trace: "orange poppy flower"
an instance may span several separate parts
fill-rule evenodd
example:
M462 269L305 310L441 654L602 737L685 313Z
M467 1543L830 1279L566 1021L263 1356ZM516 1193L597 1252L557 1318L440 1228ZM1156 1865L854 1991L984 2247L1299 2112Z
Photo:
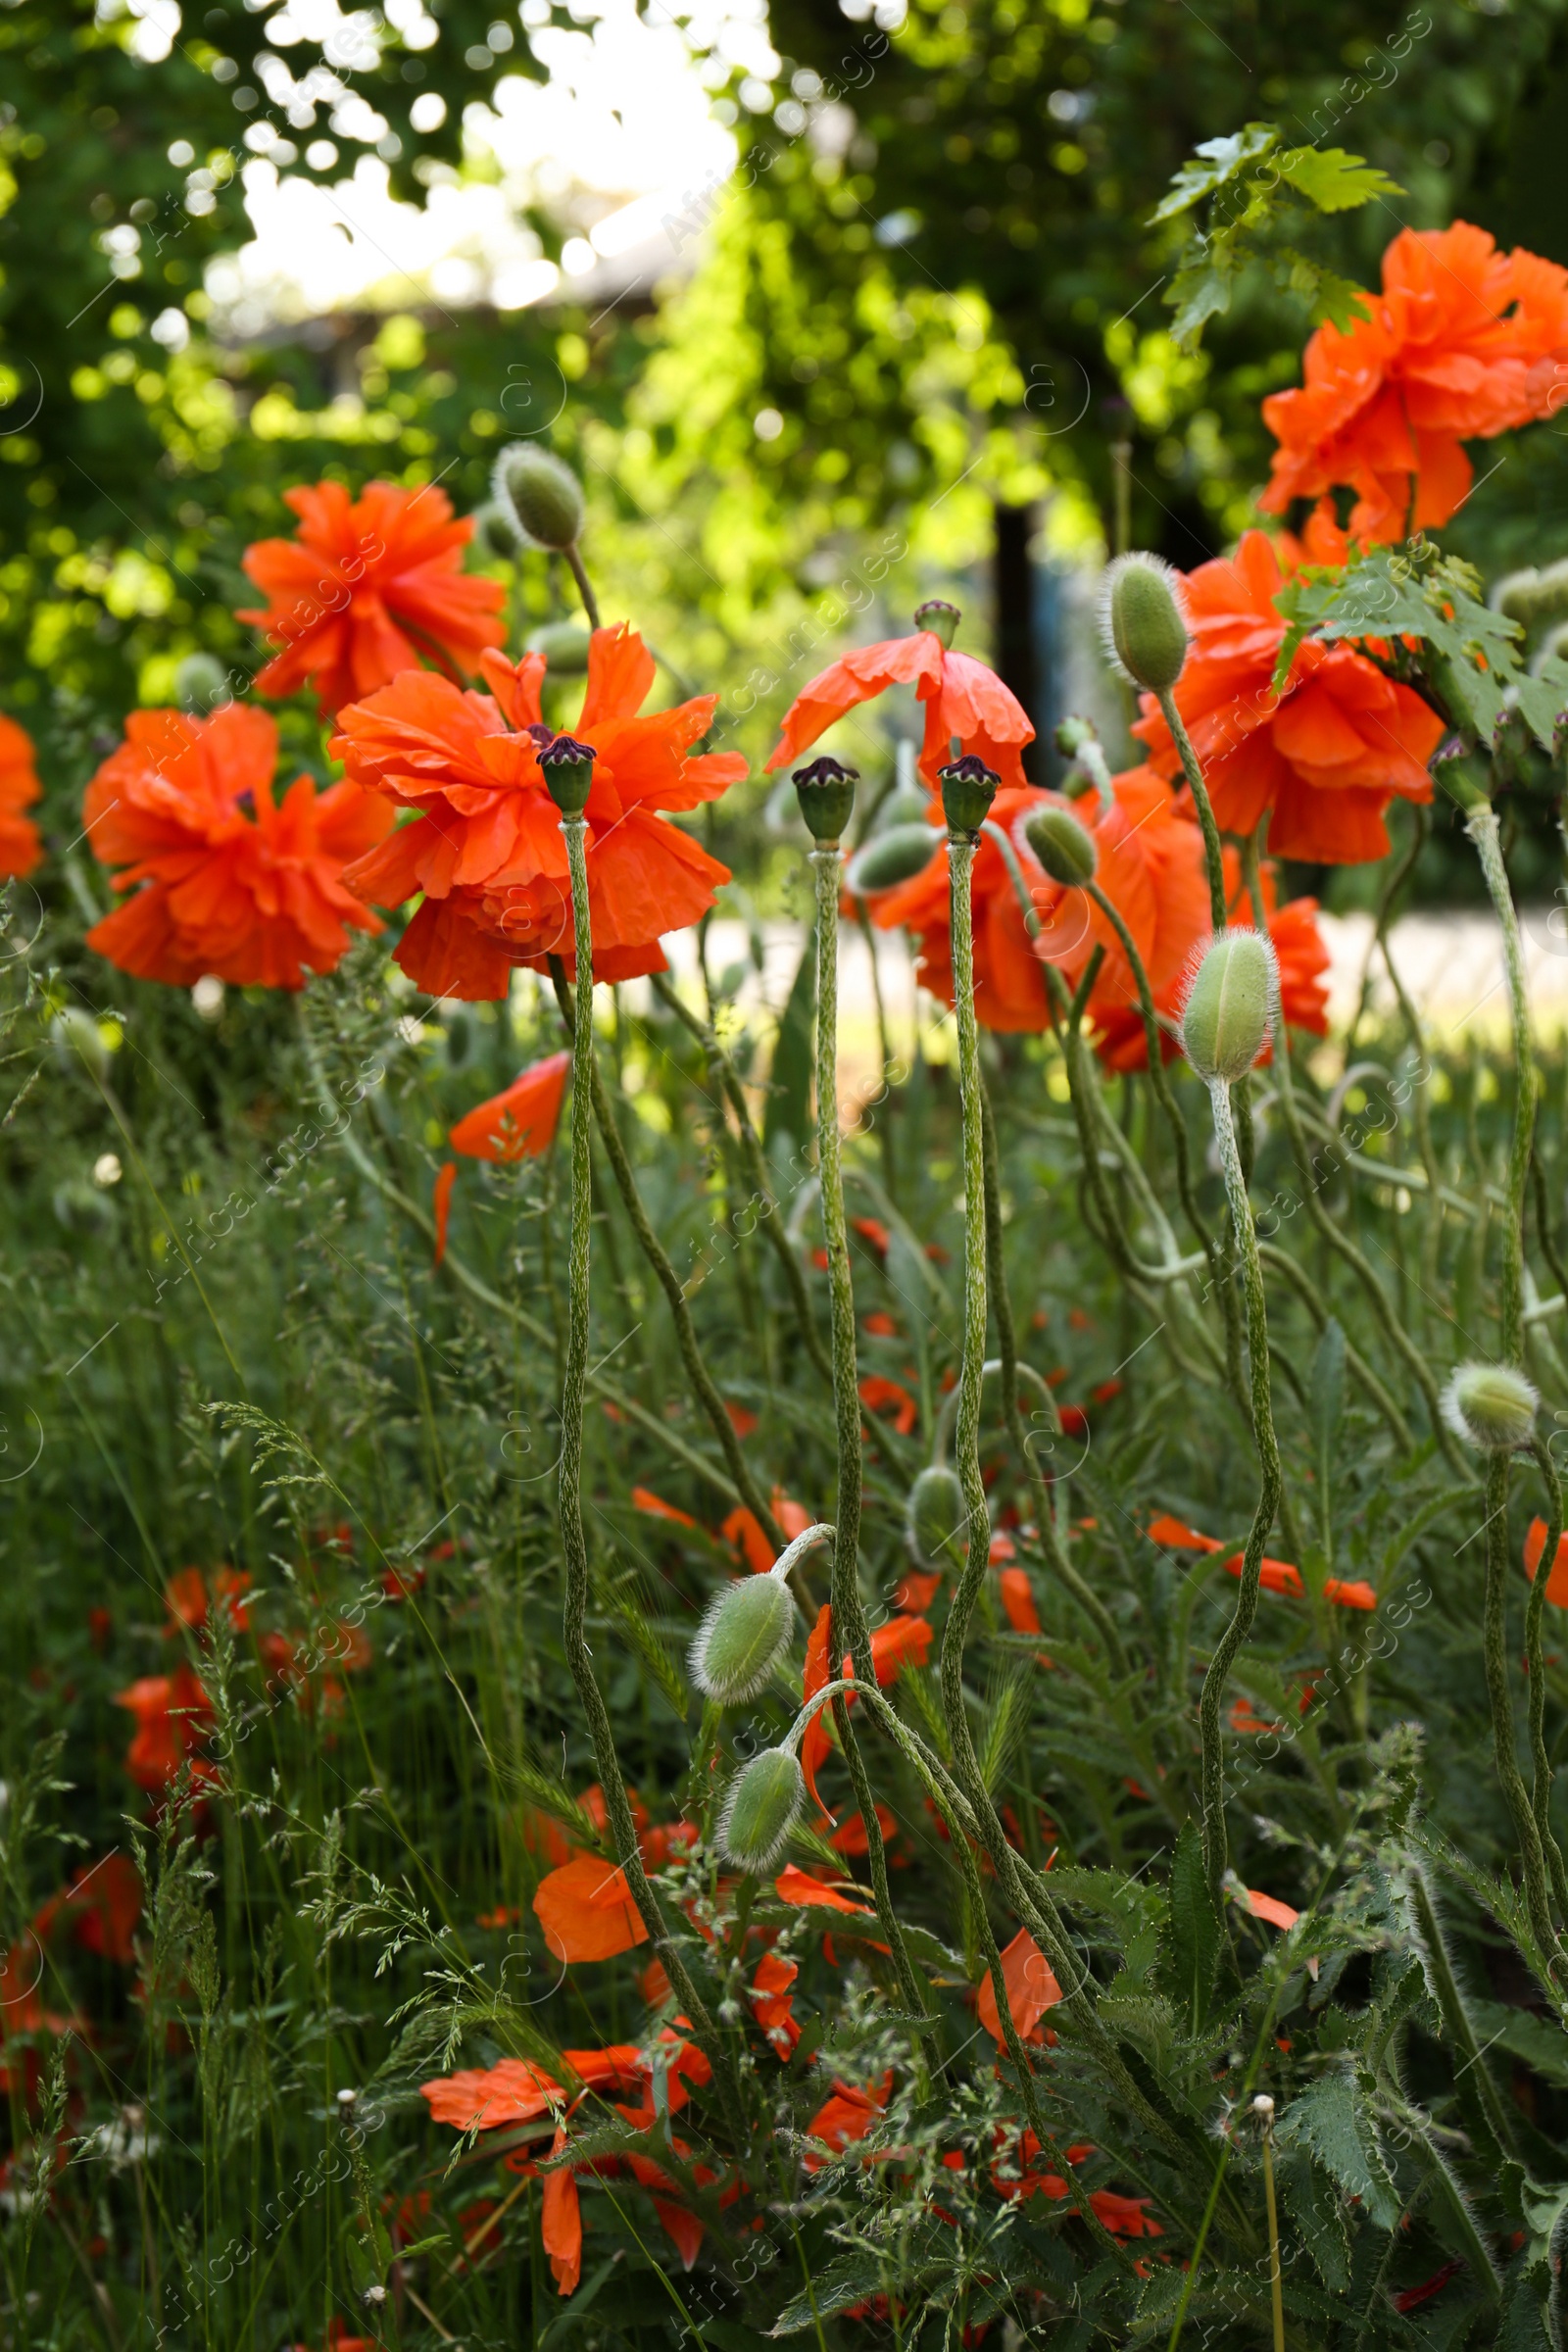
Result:
M1245 532L1234 555L1199 566L1183 583L1192 647L1174 697L1200 761L1219 826L1237 834L1250 833L1269 809L1269 847L1276 856L1334 863L1381 858L1390 846L1382 814L1394 796L1424 804L1433 791L1426 765L1444 733L1444 722L1413 690L1388 678L1350 645L1302 642L1280 689L1271 680L1287 626L1273 602L1287 575L1276 544L1263 531ZM1172 779L1179 774L1180 758L1153 697L1145 694L1134 733L1149 745L1152 766Z
M906 1661L923 1668L929 1653L935 1631L922 1615L897 1614L871 1632L873 1668L879 1688L893 1684ZM822 1603L808 1642L803 1680L803 1703L824 1689L831 1678L826 1658L832 1605ZM826 1724L827 1707L815 1711L801 1740L800 1759L808 1789L819 1806L815 1775L832 1750ZM841 1665L841 1679L853 1680L853 1662L846 1653ZM854 1692L844 1694L848 1705L855 1704Z
M788 2060L801 2038L801 2029L793 2015L793 1986L799 1974L799 1964L770 1952L763 1956L755 1974L748 1996L759 2025L781 2059Z
M918 1419L918 1406L912 1395L897 1381L880 1374L872 1374L860 1378L858 1391L860 1402L873 1412L885 1411L891 1414L895 1428L900 1435L908 1436L914 1429Z
M0 877L24 877L35 867L43 853L37 826L23 812L40 797L41 789L35 770L32 742L24 730L10 717L0 713Z
M780 741L766 763L770 773L794 760L852 709L875 699L895 685L912 684L927 715L918 769L934 791L939 768L950 760L952 739L957 738L962 753L977 755L1000 775L1004 788L1026 789L1020 752L1036 732L1025 711L996 673L971 656L947 650L933 631L921 629L906 637L853 650L813 678L792 704L782 722Z
M535 2119L565 2100L564 2087L544 2070L525 2060L506 2059L489 2069L460 2071L420 2086L434 2122L450 2125L461 2132L485 2131Z
M135 1960L134 1931L143 1909L144 1889L140 1875L128 1857L114 1851L94 1863L78 1866L67 1887L46 1901L33 1918L33 1934L41 1940L47 1939L59 1918L72 1919L76 1942L98 1956L126 1964Z
M630 1499L634 1508L647 1515L660 1518L689 1530L697 1531L699 1524L695 1518L660 1497L652 1490L635 1485L630 1492Z
M774 1550L759 1520L746 1506L736 1506L721 1524L720 1540L740 1552L753 1573L766 1573L774 1563ZM792 1541L813 1524L811 1515L775 1486L770 1496L771 1511L787 1541Z
M244 1597L253 1583L250 1573L222 1564L208 1574L191 1565L178 1571L166 1582L165 1597L171 1620L165 1634L172 1634L182 1625L198 1632L206 1627L215 1609L223 1615L234 1632L247 1630L249 1604Z
M942 1573L908 1570L904 1573L896 1587L894 1595L896 1606L902 1613L920 1614L929 1608L943 1582Z
M541 2238L560 2296L570 2296L580 2281L583 2239L579 2194L574 2174L568 2166L545 2174L542 2200ZM564 2154L567 2143L564 2125L558 2127L550 2151L554 2158Z
M115 1696L115 1703L126 1708L135 1716L137 1728L126 1753L126 1768L141 1788L157 1792L172 1785L186 1759L191 1758L193 1779L212 1779L214 1769L193 1753L212 1727L213 1710L200 1682L188 1664L181 1664L172 1675L142 1677Z
M558 1959L568 1962L599 1960L623 1952L647 1940L649 1932L630 1896L623 1870L596 1854L584 1852L545 1876L535 1892L532 1907L544 1927L548 1947Z
M1027 1929L1021 1929L1000 1955L1012 2022L1023 2040L1040 2040L1039 2020L1062 1998L1062 1990L1047 1960ZM981 1980L976 2010L982 2026L1000 2045L1005 2039L990 1972Z
M332 749L356 782L420 813L354 866L351 885L368 902L391 906L425 894L395 954L403 969L430 994L471 1000L504 997L514 964L545 971L553 955L575 970L565 845L536 756L553 737L540 715L545 658L531 653L515 665L488 651L479 662L490 693L466 692L428 671L407 671L386 689L341 710ZM639 637L623 625L596 630L590 641L586 696L572 735L596 751L587 848L595 977L613 981L667 968L660 937L697 921L729 872L660 812L691 810L746 775L742 755L691 753L710 723L718 698L709 695L646 716L638 715L655 678L655 663Z
M806 2126L807 2134L820 2141L836 2154L870 2132L885 2107L892 2090L893 2077L891 2069L876 2082L859 2088L834 2076L831 2094ZM820 2170L826 2159L808 2154L804 2160L808 2170Z
M795 1908L823 1908L842 1913L872 1916L871 1907L843 1892L840 1886L805 1871L795 1865L788 1865L775 1881L773 1889L780 1899Z
M450 1131L449 1148L462 1154L490 1161L510 1162L524 1156L538 1156L548 1150L556 1134L572 1058L569 1051L561 1051L529 1065L504 1091L468 1111Z
M1568 1532L1559 1538L1555 1556L1549 1567L1545 1598L1555 1606L1568 1607ZM1538 1573L1545 1544L1546 1532L1545 1522L1538 1517L1533 1519L1526 1538L1523 1554L1527 1576L1533 1584Z
M463 551L474 532L471 517L454 519L448 495L433 485L411 491L387 482L371 482L357 502L340 483L328 481L283 493L301 523L296 539L268 539L247 548L242 566L268 600L266 607L239 612L281 648L255 679L259 692L279 697L314 679L323 715L390 681L429 657L445 670L474 671L481 653L504 642L502 584L462 571Z
M87 934L87 944L124 972L183 987L209 973L235 984L299 990L308 971L330 972L348 949L350 930L376 932L381 926L341 879L345 862L360 857L391 828L391 810L350 782L318 793L309 777L300 776L274 806L271 786L277 760L277 723L266 712L231 703L204 720L171 710L131 711L123 744L103 762L86 790L83 822L100 862L116 868L111 887L129 896Z
M1383 255L1383 298L1370 302L1371 316L1343 330L1326 321L1311 336L1304 355L1302 386L1264 399L1263 416L1279 442L1263 508L1282 514L1294 498L1316 498L1342 484L1358 494L1348 527L1359 540L1388 543L1447 521L1469 492L1474 472L1461 445L1552 413L1564 397L1556 364L1568 356L1568 272L1523 250L1505 256L1486 231L1460 220L1444 231L1401 230Z
M1284 1931L1294 1927L1300 1915L1298 1911L1283 1901L1257 1890L1246 1889L1246 1898L1248 1907L1251 1915Z

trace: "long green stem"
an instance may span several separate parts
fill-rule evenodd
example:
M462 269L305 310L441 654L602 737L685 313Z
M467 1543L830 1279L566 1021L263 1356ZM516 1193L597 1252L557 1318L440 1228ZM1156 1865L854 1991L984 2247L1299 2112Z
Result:
M1519 926L1501 852L1495 808L1489 805L1471 809L1465 826L1474 844L1502 933L1509 996L1516 1077L1516 1099L1508 1164L1508 1220L1504 1236L1501 1287L1501 1355L1507 1363L1522 1361L1524 1294L1524 1209L1538 1093Z
M1271 1404L1268 1335L1264 1287L1254 1226L1239 1152L1228 1089L1218 1079L1210 1084L1213 1120L1234 1229L1242 1253L1254 1439L1261 1468L1259 1494L1244 1551L1241 1585L1233 1616L1212 1655L1200 1691L1202 1838L1206 1873L1216 1903L1220 1900L1229 1852L1224 1814L1223 1746L1220 1712L1229 1672L1250 1631L1256 1608L1264 1547L1280 1502L1282 1477Z
M1222 849L1218 829L1200 761L1180 714L1172 691L1167 689L1158 696L1159 706L1176 747L1199 818L1203 840L1210 896L1212 928L1216 938L1226 927L1226 902Z
M585 1631L590 1578L581 1503L583 1413L590 1342L590 1244L592 1205L591 1133L593 1086L592 952L584 819L562 818L570 873L579 995L584 1011L573 1027L573 1106L571 1126L571 1218L568 1262L568 1331L562 1402L562 1430L558 1484L558 1509L565 1570L564 1640L568 1666L586 1717L616 1853L629 1891L704 2050L729 2106L738 2107L729 2054L693 1981L646 1873L606 1703L597 1682Z
M1529 1683L1528 1718L1533 1769L1532 1802L1538 1830L1560 1912L1568 1921L1568 1873L1550 1822L1552 1774L1544 1728L1546 1688L1544 1626L1544 1605L1562 1531L1563 1506L1560 1481L1547 1445L1538 1436L1531 1447L1546 1492L1547 1509L1544 1541L1526 1609L1526 1648Z
M1547 1893L1544 1853L1536 1815L1518 1767L1507 1648L1507 1587L1509 1567L1507 1514L1510 1457L1499 1449L1489 1452L1485 1493L1486 1576L1483 1638L1486 1678L1493 1719L1496 1771L1520 1842L1527 1906L1536 1937L1550 1966L1559 1949ZM1544 1558L1536 1583L1543 1584L1549 1573L1550 1562Z
M864 1687L876 1684L870 1634L858 1584L858 1540L861 1504L862 1460L854 1298L844 1199L837 1090L837 951L842 858L837 842L818 845L809 855L814 873L817 927L816 1068L818 1173L830 1297L832 1374L837 1448L836 1533L830 1587L832 1656L841 1639L847 1642L857 1680ZM927 2002L892 1904L884 1844L869 1779L843 1698L834 1701L834 1720L867 1840L867 1857L878 1919L890 1947L906 2006L917 2018L927 2017Z

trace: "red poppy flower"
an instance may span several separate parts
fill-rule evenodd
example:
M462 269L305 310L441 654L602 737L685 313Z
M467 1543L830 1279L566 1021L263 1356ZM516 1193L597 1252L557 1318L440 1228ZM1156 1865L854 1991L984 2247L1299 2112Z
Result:
M411 491L387 482L371 482L357 502L335 481L286 491L283 497L302 522L297 539L268 539L247 549L242 566L268 599L267 607L239 612L282 649L256 677L259 692L283 696L313 678L323 714L372 692L429 657L447 670L474 671L481 653L505 640L500 614L506 593L500 583L462 571L463 552L475 528L470 517L454 519L448 495L433 485Z
M893 2077L891 2069L877 2081L860 2088L834 2076L831 2094L806 2126L806 2132L836 2153L864 2136L872 2129L891 2095ZM808 2170L819 2170L826 2160L809 2154L804 2159Z
M1279 551L1264 532L1248 531L1233 556L1200 565L1184 583L1192 646L1174 696L1201 764L1219 826L1237 834L1250 833L1270 809L1269 847L1276 856L1334 863L1381 858L1390 845L1382 814L1394 796L1424 804L1433 793L1427 763L1444 733L1444 722L1414 691L1391 679L1348 644L1302 643L1280 689L1271 680L1287 626L1273 601L1286 576ZM1152 767L1174 779L1180 758L1153 697L1145 695L1134 733L1149 745Z
M1012 2022L1022 2039L1040 2040L1039 2020L1063 1997L1061 1987L1032 1936L1022 1928L1000 1955ZM980 2023L999 2044L1005 2040L993 1982L988 1971L979 1987L977 2009Z
M513 965L544 970L554 955L575 971L565 843L536 757L550 737L539 712L545 659L533 653L514 666L491 651L480 663L490 693L465 692L432 673L407 671L386 689L342 710L332 748L356 782L420 813L354 867L351 882L367 901L391 906L425 894L395 954L404 970L430 994L471 1000L504 997ZM667 968L660 937L697 921L729 872L660 812L691 810L747 773L741 755L690 753L710 722L717 697L700 697L665 711L637 715L654 682L655 664L639 637L623 625L592 633L586 696L572 735L596 752L587 849L595 977L613 981Z
M929 1608L943 1581L941 1572L927 1572L908 1570L904 1573L895 1589L895 1604L902 1613L920 1614Z
M935 1633L925 1617L899 1613L871 1632L871 1648L875 1678L880 1688L893 1684L906 1662L924 1667ZM803 1679L803 1704L827 1686L830 1676L827 1659L827 1642L831 1616L831 1604L823 1602L808 1638ZM813 1714L803 1737L799 1755L808 1787L817 1804L816 1773L831 1751L826 1720L828 1709L822 1706ZM853 1662L846 1653L841 1666L841 1679L853 1679ZM846 1704L855 1704L855 1693L846 1693Z
M1281 1900L1258 1890L1246 1889L1246 1898L1248 1907L1251 1915L1285 1932L1294 1927L1300 1915L1298 1911Z
M557 1131L571 1060L570 1053L563 1050L529 1065L504 1090L466 1114L449 1133L449 1148L462 1154L491 1161L513 1161L524 1156L538 1156L548 1150Z
M760 1960L748 1994L757 2021L780 2058L788 2060L801 2038L801 2028L793 2016L793 1986L800 1971L798 1963L768 1952Z
M873 1374L860 1378L858 1392L861 1402L871 1412L890 1412L899 1435L906 1436L912 1433L918 1420L918 1406L912 1395L898 1382L883 1375Z
M505 2059L489 2070L463 2070L420 2086L434 2122L450 2125L461 2132L484 2131L535 2119L565 2100L564 2087L544 2070L525 2060Z
M100 862L117 868L111 884L126 901L87 933L87 944L124 972L184 987L208 973L236 984L299 990L308 971L330 972L348 948L350 929L374 932L381 926L341 880L346 861L359 858L391 828L391 810L348 782L318 793L309 777L298 777L275 806L271 788L277 758L277 723L266 712L231 703L205 720L173 710L133 710L126 720L125 741L98 769L83 800L84 824Z
M1564 396L1556 365L1568 355L1568 272L1523 250L1504 256L1484 230L1459 220L1444 231L1401 230L1383 255L1383 298L1370 302L1371 316L1342 330L1327 321L1314 332L1304 352L1302 387L1266 398L1262 415L1280 443L1263 507L1282 514L1295 498L1315 498L1343 484L1358 493L1348 530L1362 541L1387 542L1446 522L1469 492L1473 474L1461 441L1489 437L1555 410Z
M41 1940L46 1940L60 1917L72 1919L76 1942L101 1957L127 1965L135 1959L134 1932L143 1907L144 1885L133 1863L124 1855L114 1851L94 1863L78 1866L66 1889L49 1898L33 1918L33 1934Z
M779 743L766 763L770 773L794 760L852 709L876 698L896 684L912 684L927 712L919 771L934 790L939 768L950 760L952 740L956 738L962 753L980 756L1008 788L1027 788L1019 754L1036 732L1025 711L997 674L971 656L947 650L934 632L921 629L906 637L853 650L811 680L785 713Z
M842 1913L871 1916L871 1907L845 1893L840 1886L789 1864L774 1882L774 1890L780 1899L795 1908L823 1908Z
M1546 1600L1557 1607L1568 1607L1568 1533L1559 1538L1555 1558L1549 1566L1546 1592ZM1523 1557L1528 1577L1533 1584L1538 1573L1545 1543L1546 1527L1544 1520L1538 1517L1532 1521L1525 1543Z
M760 1523L749 1509L738 1505L726 1517L719 1532L721 1541L735 1548L744 1558L753 1573L766 1573L774 1563L774 1550ZM813 1524L812 1515L776 1486L769 1496L772 1513L787 1541L792 1541Z
M630 1896L623 1870L592 1853L583 1853L544 1877L535 1892L532 1906L544 1927L548 1947L560 1961L580 1962L608 1958L647 1941L648 1930Z
M35 770L32 742L24 730L11 718L0 713L0 876L24 877L35 867L43 853L37 826L23 812L40 797L41 789Z
M643 1487L634 1486L631 1491L630 1499L634 1508L647 1515L657 1517L695 1532L699 1524L694 1517L660 1497L652 1491Z
M249 1604L244 1597L253 1583L250 1573L222 1564L208 1574L192 1566L177 1571L165 1585L165 1598L172 1620L165 1633L173 1633L182 1625L196 1631L205 1629L214 1610L220 1611L233 1631L242 1632L247 1628Z
M213 1778L213 1768L193 1753L213 1726L213 1711L202 1685L188 1664L181 1664L172 1675L142 1677L115 1696L115 1701L134 1714L137 1726L125 1757L126 1767L139 1786L152 1792L171 1787L187 1758L191 1759L193 1779Z
M579 2195L574 2175L568 2166L545 2174L542 2201L541 2238L560 2296L570 2296L580 2281L583 2239ZM566 2132L564 2125L558 2127L551 2148L552 2157L560 2157L566 2149Z

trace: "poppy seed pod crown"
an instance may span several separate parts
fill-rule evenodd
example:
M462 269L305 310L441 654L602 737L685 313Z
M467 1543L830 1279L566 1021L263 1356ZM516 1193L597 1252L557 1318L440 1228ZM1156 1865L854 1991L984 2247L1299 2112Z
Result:
M1210 943L1194 972L1183 1009L1181 1033L1182 1048L1194 1071L1206 1081L1233 1083L1254 1066L1271 1033L1277 995L1277 973L1272 947L1255 930L1233 927Z
M1023 819L1020 829L1024 842L1048 876L1061 886L1082 888L1095 879L1100 856L1097 843L1079 819L1068 810L1045 805L1030 811Z
M838 843L853 811L858 772L826 755L792 772L802 815L814 840L827 846Z
M1137 685L1156 694L1168 692L1179 680L1187 659L1189 635L1176 591L1176 573L1159 558L1139 552L1118 558L1106 573L1103 612L1108 650L1126 676Z
M961 615L960 609L946 600L935 599L924 602L915 609L913 615L914 625L937 636L945 651L951 650Z
M961 1484L952 1468L932 1463L918 1474L908 1494L906 1515L906 1531L908 1547L918 1566L929 1571L951 1564L950 1544L963 1557L968 1552L967 1515Z
M976 755L966 755L942 767L939 772L944 809L950 829L955 833L972 836L977 835L988 814L1000 782L1000 776Z
M581 486L569 467L547 451L517 444L504 452L497 462L492 478L493 496L514 515L524 540L536 547L558 553L575 545L581 534L584 517L584 500Z
M778 1857L805 1803L806 1786L803 1770L792 1749L787 1745L759 1752L736 1778L728 1793L718 1825L718 1845L726 1858L748 1875L760 1876L767 1872Z
M595 749L564 734L555 738L538 753L538 764L551 798L564 816L581 816L592 789Z
M846 870L846 886L856 897L874 898L904 883L922 870L942 844L942 835L923 821L897 825L875 835L855 854Z
M1471 1364L1457 1368L1443 1392L1441 1402L1445 1419L1457 1436L1484 1451L1513 1451L1531 1443L1540 1396L1532 1383L1519 1371L1505 1366Z

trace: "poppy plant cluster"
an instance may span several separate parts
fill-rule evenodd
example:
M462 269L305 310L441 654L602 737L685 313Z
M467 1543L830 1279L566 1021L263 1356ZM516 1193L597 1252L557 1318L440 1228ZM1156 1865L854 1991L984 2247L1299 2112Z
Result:
M546 658L534 652L514 664L492 651L480 659L487 693L467 692L428 671L407 670L386 689L342 710L333 749L352 780L416 816L350 868L345 879L368 902L392 907L423 895L395 954L400 966L428 994L473 1001L503 997L515 965L545 971L556 956L575 975L575 952L564 839L538 759L556 733L541 718ZM625 625L592 632L586 694L571 736L594 753L592 789L585 812L595 976L615 981L667 968L660 939L700 919L729 872L666 818L715 798L747 772L741 755L695 752L716 707L716 696L696 697L670 710L642 715L656 666L640 637Z

